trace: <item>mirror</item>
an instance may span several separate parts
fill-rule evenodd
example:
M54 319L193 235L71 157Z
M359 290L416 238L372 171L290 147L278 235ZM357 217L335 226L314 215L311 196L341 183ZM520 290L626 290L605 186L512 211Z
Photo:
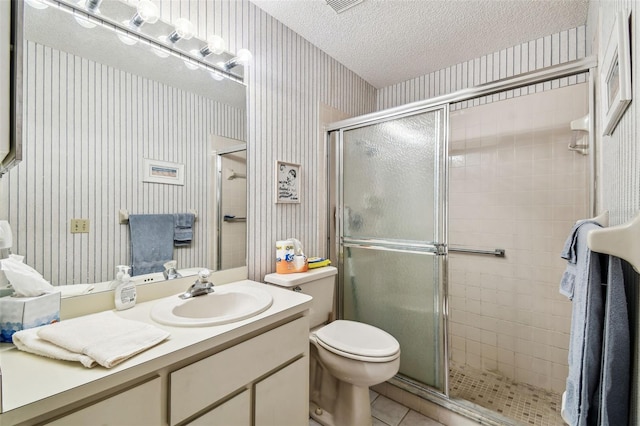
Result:
M54 285L110 282L115 277L116 265L130 263L131 256L128 225L120 222L119 211L131 214L167 214L196 212L192 243L188 246L172 248L178 271L206 267L217 270L217 212L215 139L221 137L243 143L246 138L246 88L242 81L242 66L227 71L218 64L234 59L229 53L202 57L197 49L207 44L195 38L179 41L163 50L157 34L169 34L174 27L165 22L147 23L137 32L130 34L109 22L123 22L124 29L136 9L118 0L103 0L99 14L84 13L76 1L48 1L49 7L43 9L32 7L30 2L17 2L23 9L23 115L17 118L23 133L23 161L0 179L0 193L14 236L13 252L25 256L25 261ZM156 171L148 164L169 164L169 169L183 171L183 178L161 183L148 177ZM72 219L88 220L88 233L73 233ZM136 38L144 30L147 38Z

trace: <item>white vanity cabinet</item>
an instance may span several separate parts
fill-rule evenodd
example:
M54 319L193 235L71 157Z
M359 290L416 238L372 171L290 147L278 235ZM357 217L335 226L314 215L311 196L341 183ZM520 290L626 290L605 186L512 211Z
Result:
M244 391L228 400L201 416L190 422L185 424L189 426L252 426L251 403L251 398L250 391L245 389Z
M231 395L247 390L252 394L255 406L255 424L275 424L279 426L296 425L301 423L293 421L273 423L262 421L258 408L269 404L269 400L278 401L274 396L295 393L305 399L294 405L286 398L282 398L285 405L278 405L277 410L288 411L300 418L308 418L308 338L299 338L308 334L308 317L302 317L173 372L169 375L169 422L171 426L177 425L203 412L207 413L209 407L216 409L218 401L224 401ZM212 412L207 417L211 423L230 426L235 424L221 416L218 422Z
M84 426L94 424L106 424L107 418L109 424L147 426L156 426L162 424L161 395L162 397L161 379L157 377L149 381L84 408L45 424L53 426Z
M309 412L308 410L309 390L308 382L303 384L299 378L303 375L309 376L309 369L308 356L297 360L292 364L257 383L255 387L255 426L263 426L308 425Z
M86 369L75 363L54 360L23 353L12 347L0 347L0 426L31 425L127 425L286 426L305 425L308 421L309 346L308 336L309 328L308 310L311 297L269 286L265 286L274 296L273 306L253 319L219 326L186 328L171 327L169 339L111 369L97 367ZM151 302L139 304L121 314L128 319L150 322Z

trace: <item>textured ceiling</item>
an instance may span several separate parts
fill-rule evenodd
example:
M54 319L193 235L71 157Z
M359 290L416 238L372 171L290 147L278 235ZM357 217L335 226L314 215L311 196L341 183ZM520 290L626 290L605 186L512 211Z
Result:
M338 15L324 0L250 0L255 4L378 88L398 83L474 58L531 40L586 24L588 1L584 0L366 0Z

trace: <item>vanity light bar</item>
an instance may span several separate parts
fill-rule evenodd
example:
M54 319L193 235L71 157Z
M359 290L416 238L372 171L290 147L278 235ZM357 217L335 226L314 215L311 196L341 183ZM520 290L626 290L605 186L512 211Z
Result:
M172 46L164 44L145 34L131 30L128 25L122 24L103 15L97 16L88 13L83 6L72 3L65 3L55 0L38 0L42 3L53 7L81 18L92 23L103 27L146 45L153 49L164 51L168 54L188 62L195 62L202 69L208 71L213 75L238 82L243 84L243 78L231 73L225 68L202 61L202 57L178 50Z

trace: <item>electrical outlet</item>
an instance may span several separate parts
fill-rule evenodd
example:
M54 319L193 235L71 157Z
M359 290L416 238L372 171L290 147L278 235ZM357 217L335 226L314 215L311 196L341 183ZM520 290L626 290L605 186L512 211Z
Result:
M89 233L89 219L71 219L71 233Z

